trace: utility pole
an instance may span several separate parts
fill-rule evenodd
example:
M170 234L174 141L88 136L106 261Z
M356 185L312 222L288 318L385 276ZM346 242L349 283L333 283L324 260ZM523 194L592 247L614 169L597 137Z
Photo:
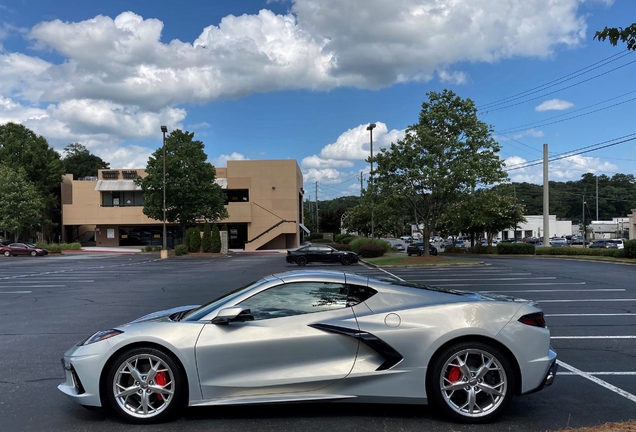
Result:
M583 248L586 248L586 236L585 217L585 213L584 215L585 207L585 196L586 188L584 187L583 193L582 212L582 219L583 239Z
M361 172L359 177L360 181L360 196L362 196L363 190L363 173Z
M600 220L599 219L599 214L598 197L598 176L596 176L596 221Z
M316 206L316 210L315 208L316 214L316 232L319 232L319 221L318 216L319 218L318 201L318 183L316 180L315 185L315 190Z
M549 228L549 223L550 219L549 212L549 187L548 164L548 145L547 143L543 145L543 225L544 245L549 246L550 233Z

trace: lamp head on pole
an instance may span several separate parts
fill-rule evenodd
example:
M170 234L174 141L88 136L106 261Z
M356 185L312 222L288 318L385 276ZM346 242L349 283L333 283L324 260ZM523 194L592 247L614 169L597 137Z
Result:
M371 131L376 127L376 124L372 123L365 129Z
M167 133L167 126L163 125L161 126L161 130L163 133Z

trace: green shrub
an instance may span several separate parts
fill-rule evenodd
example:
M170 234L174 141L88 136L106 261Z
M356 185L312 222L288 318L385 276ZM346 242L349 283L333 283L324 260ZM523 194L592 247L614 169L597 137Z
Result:
M343 243L343 241L342 240L347 237L350 237L350 234L346 233L341 233L343 234L339 234L335 235L334 239L335 243Z
M355 236L350 236L352 235L345 237L341 240L341 243L345 244L349 244L355 239L359 237Z
M211 252L215 253L219 253L221 250L221 245L222 247L220 232L217 225L214 225L211 235L212 244L211 245Z
M623 252L624 250L624 256L627 258L636 258L636 239L634 240L629 240L624 242L624 247Z
M506 254L535 255L535 245L528 243L505 243L501 242L497 244L497 253L502 255Z
M349 251L351 250L350 245L346 244L338 243L329 243L328 245L340 251Z
M536 249L536 255L543 255L578 256L606 256L618 258L626 257L625 249L584 248L560 247L542 247Z
M312 240L323 239L323 234L321 233L311 233L309 236L309 240Z
M379 257L383 256L385 251L383 245L376 243L368 243L360 246L359 251L359 255L365 258L372 258Z
M205 221L203 234L201 242L201 248L202 252L207 253L208 253L212 252L212 233L210 229L210 226L208 222L206 222Z
M145 246L144 249L145 252L157 252L162 250L162 246Z
M174 251L175 249L175 255L178 256L186 255L188 252L188 247L184 244L179 244L181 245L176 245Z
M51 243L37 242L36 247L44 249L47 249L49 253L60 253L64 250L81 250L82 248L81 244L77 242L73 243Z
M349 245L352 251L359 254L360 248L363 245L371 243L371 239L366 237L356 237L350 241Z
M468 253L468 248L463 248L452 246L448 246L444 248L444 252L447 253L456 253L454 254Z
M489 246L485 247L485 246L478 245L472 248L468 248L468 253L475 254L497 254L497 248L494 246Z
M313 243L331 243L331 240L322 238L318 238L320 239L314 239L310 241Z
M188 252L196 253L199 252L201 245L201 233L198 227L194 227L187 230L189 231L188 242L187 241Z

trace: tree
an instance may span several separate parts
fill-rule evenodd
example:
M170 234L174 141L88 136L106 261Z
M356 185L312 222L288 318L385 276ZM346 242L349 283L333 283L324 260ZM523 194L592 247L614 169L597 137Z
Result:
M179 223L184 233L187 226L195 224L198 219L204 219L210 221L215 221L229 217L224 205L225 196L220 186L215 183L216 173L214 166L207 162L207 156L203 149L203 143L198 140L193 140L194 134L176 129L166 137L165 150L166 182L166 220L170 223ZM144 204L143 213L152 219L163 220L163 149L159 148L150 156L146 169L147 176L136 180L137 184L141 187L144 194Z
M208 222L205 222L204 227L203 235L201 241L201 248L202 252L207 253L213 252L212 251L212 232L211 234L210 226Z
M219 253L221 250L222 245L221 241L220 232L216 223L213 227L211 235L211 252L215 253Z
M415 223L423 225L424 253L428 254L428 243L429 235L446 209L456 202L460 196L465 195L479 186L487 186L504 181L508 177L503 168L503 161L497 156L501 146L492 138L493 128L478 119L476 106L472 100L460 98L450 90L426 93L430 100L423 103L418 122L408 127L404 139L391 144L390 148L381 150L374 159L377 163L373 186L377 190L375 203L395 197L402 199L412 215Z
M4 165L0 165L0 229L12 233L14 237L14 242L18 240L19 235L22 231L37 228L41 219L41 214L44 208L44 202L37 189L33 184L29 182L23 169L21 168L14 170Z
M37 135L32 131L22 125L14 123L8 123L0 126L0 159L5 165L14 169L23 168L26 179L34 185L44 206L40 214L40 220L38 224L42 230L44 238L50 241L53 239L53 228L59 223L60 217L59 209L60 201L60 187L64 169L60 156L48 143L45 138Z
M92 153L83 145L78 143L73 143L68 145L64 148L65 156L62 161L67 174L73 174L74 179L91 176L98 176L98 169L109 169L111 165Z
M201 247L201 230L197 227L193 227L188 229L186 235L188 251L194 253L199 252Z
M636 23L634 23L623 29L622 27L614 28L605 27L602 31L596 31L594 38L600 41L604 41L608 38L611 45L616 46L619 41L626 43L628 50L636 51Z

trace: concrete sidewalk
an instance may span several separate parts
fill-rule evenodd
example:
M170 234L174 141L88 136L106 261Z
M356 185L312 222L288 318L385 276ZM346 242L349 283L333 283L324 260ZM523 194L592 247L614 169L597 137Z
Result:
M61 252L65 254L68 253L105 253L128 254L132 254L141 253L142 249L135 248L119 247L84 247L79 250L64 250Z

